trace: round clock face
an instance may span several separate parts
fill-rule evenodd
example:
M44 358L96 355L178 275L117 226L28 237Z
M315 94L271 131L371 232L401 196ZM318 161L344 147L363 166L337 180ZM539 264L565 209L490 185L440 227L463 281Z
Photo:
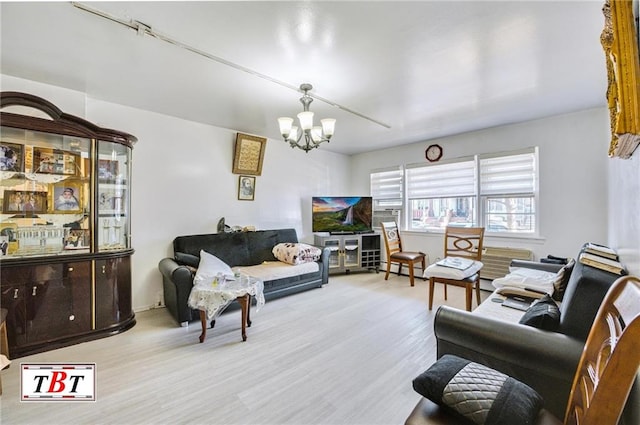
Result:
M434 162L440 160L442 156L443 152L443 150L441 146L436 144L433 144L428 147L425 152L426 159L431 162Z

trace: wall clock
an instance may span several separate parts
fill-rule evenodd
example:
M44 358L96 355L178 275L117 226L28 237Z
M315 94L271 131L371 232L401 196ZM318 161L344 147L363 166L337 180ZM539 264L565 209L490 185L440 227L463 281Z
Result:
M443 150L441 146L437 144L433 144L429 146L428 146L425 152L425 156L428 161L433 162L440 160L443 154Z

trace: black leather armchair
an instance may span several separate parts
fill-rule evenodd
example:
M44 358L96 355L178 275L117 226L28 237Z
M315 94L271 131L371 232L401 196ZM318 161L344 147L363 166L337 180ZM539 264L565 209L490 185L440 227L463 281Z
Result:
M576 369L588 333L605 293L618 276L577 262L571 273L561 305L561 320L559 328L555 333L504 321L444 306L437 311L434 324L438 358L446 354L454 354L499 370L529 385L541 394L545 401L545 407L559 417L563 417ZM640 378L637 378L623 417L626 423L639 424L640 398ZM553 264L530 263L536 268L553 269Z

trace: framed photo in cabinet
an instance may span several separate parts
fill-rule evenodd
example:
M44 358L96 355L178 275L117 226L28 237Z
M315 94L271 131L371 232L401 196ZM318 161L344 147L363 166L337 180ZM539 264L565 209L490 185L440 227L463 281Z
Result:
M118 176L119 166L118 161L100 159L98 162L98 178L101 180L114 180Z
M126 199L125 189L123 186L110 184L99 185L98 194L98 209L99 215L121 215L125 213L125 203Z
M47 199L48 195L47 192L25 191L20 191L8 190L4 192L3 207L3 213L8 214L24 214L27 216L47 212Z
M90 246L90 231L87 229L72 229L65 238L64 243L64 249L67 250L88 249Z
M261 174L267 138L264 138L238 133L236 140L234 152L233 168L232 172L235 174L243 174L260 176Z
M7 171L24 172L24 146L22 145L0 141L0 171Z
M51 204L55 213L78 213L82 212L82 187L80 183L64 181L63 182L57 183L53 185Z
M33 172L38 173L43 173L65 175L78 175L78 173L81 169L80 164L81 156L75 153L66 151L49 148L33 147Z

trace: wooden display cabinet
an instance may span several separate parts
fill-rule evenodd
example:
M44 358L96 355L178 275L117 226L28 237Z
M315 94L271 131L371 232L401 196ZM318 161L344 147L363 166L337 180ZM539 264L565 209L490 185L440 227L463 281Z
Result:
M130 244L130 192L131 154L136 138L126 133L99 127L81 118L66 114L44 99L24 93L2 92L0 96L0 175L3 183L0 187L0 290L2 308L7 310L7 328L10 357L15 358L110 335L127 330L136 324L131 299L131 257L134 252Z

